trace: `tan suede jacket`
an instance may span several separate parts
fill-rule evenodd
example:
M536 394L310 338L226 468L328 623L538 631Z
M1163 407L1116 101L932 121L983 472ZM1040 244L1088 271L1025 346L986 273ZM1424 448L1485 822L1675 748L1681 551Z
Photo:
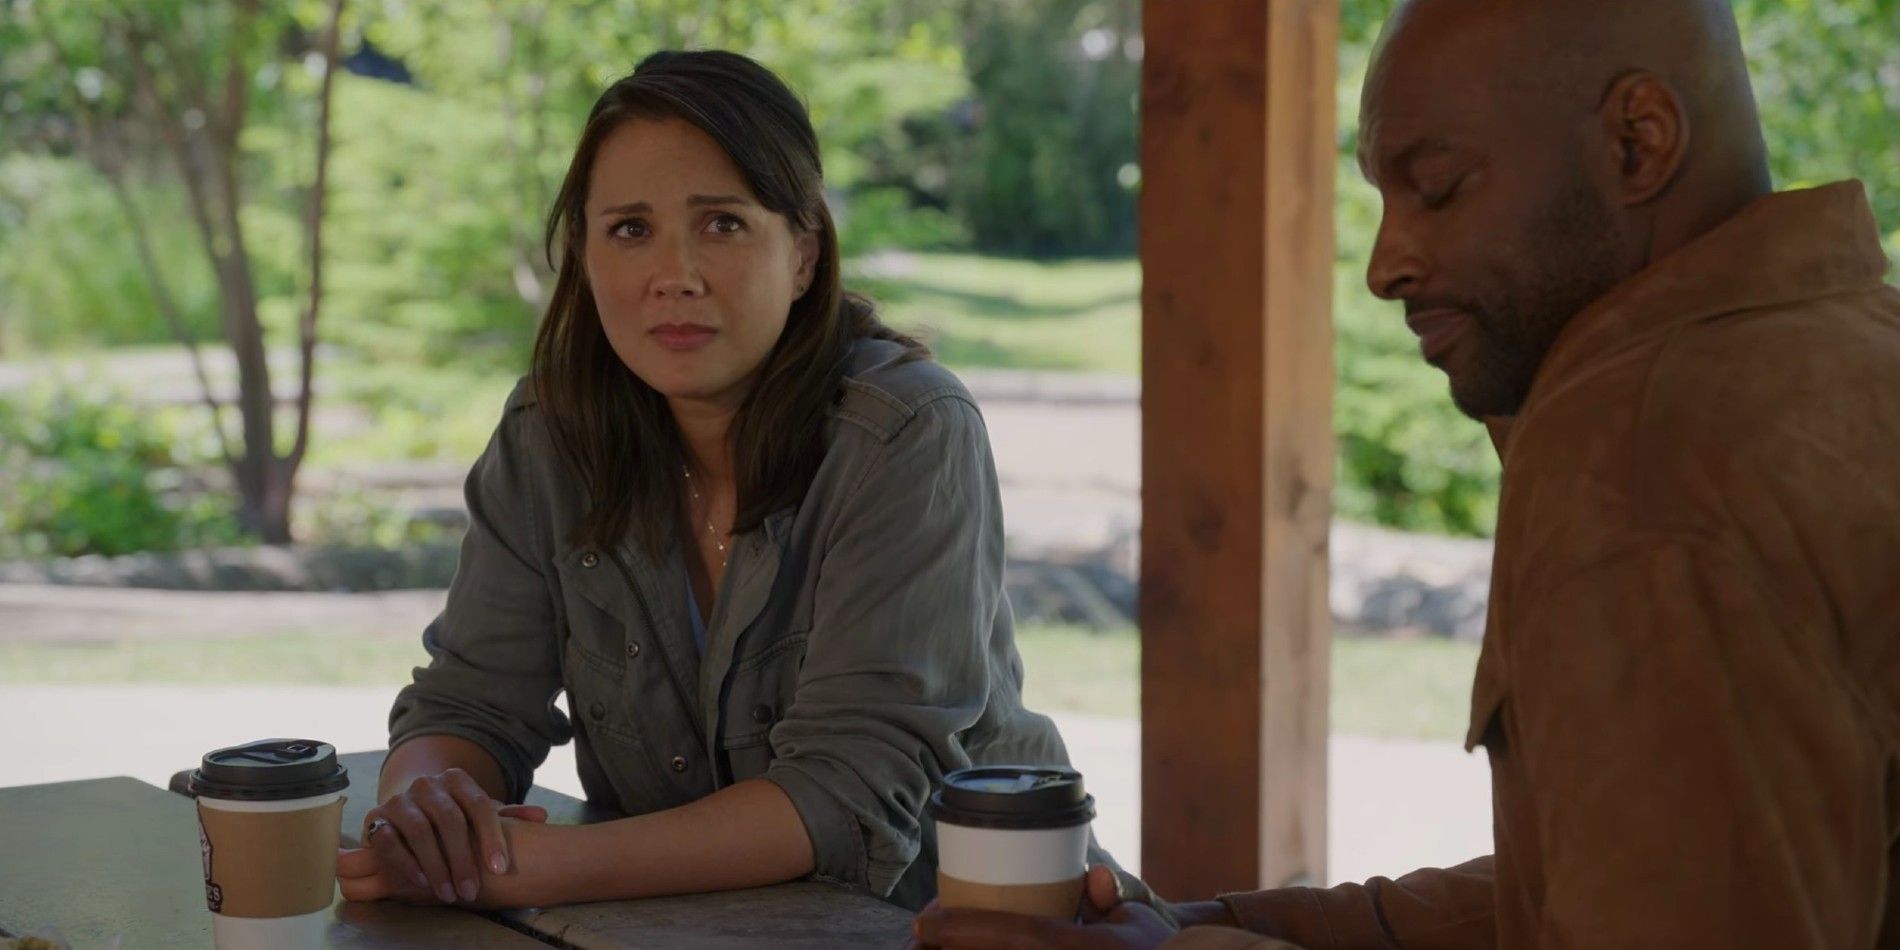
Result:
M1900 376L1900 293L1882 283L1887 262L1862 186L1846 183L1765 197L1716 230L1626 282L1574 319L1557 340L1508 436L1488 625L1477 673L1467 748L1485 745L1493 771L1496 857L1361 885L1231 895L1224 899L1249 934L1209 927L1185 932L1170 947L1494 947L1846 948L1900 945Z

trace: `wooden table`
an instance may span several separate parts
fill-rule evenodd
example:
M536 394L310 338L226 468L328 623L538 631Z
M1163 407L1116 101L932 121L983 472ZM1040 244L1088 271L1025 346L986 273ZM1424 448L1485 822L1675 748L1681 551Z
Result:
M0 932L17 936L53 928L75 948L109 948L121 936L123 949L212 947L212 918L205 906L195 807L190 800L131 778L120 777L0 789ZM346 903L339 899L326 935L329 946L343 948L459 947L540 950L545 943L493 920L455 908Z
M0 933L23 935L51 925L77 947L108 946L113 935L126 935L125 947L210 946L210 916L204 909L194 807L190 800L127 777L0 789ZM337 902L328 937L334 947L375 948L438 946L472 947L679 948L683 950L742 950L768 947L789 950L847 950L901 947L909 934L910 913L883 901L827 884L801 882L743 891L482 914L455 908ZM383 751L342 755L352 781L340 827L346 845L353 845L373 795ZM536 787L527 800L548 809L551 822L579 824L618 817L565 795ZM182 792L185 771L172 778L173 790Z
M511 925L580 950L631 948L638 950L748 950L752 948L781 948L785 950L851 950L902 947L909 936L911 913L884 901L828 884L799 882L749 890L503 912L500 916ZM373 789L385 752L375 751L341 756L352 777L352 789L366 789L360 794L350 793L341 824L352 843L374 798ZM526 801L548 809L550 823L581 824L620 817L563 794L535 786Z

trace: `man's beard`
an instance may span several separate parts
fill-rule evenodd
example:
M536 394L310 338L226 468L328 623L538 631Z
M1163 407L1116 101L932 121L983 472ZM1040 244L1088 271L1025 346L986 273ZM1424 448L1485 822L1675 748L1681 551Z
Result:
M1582 182L1554 200L1533 219L1522 242L1530 253L1521 269L1498 268L1490 277L1496 290L1467 309L1476 324L1467 367L1450 378L1453 401L1461 412L1475 419L1517 415L1554 340L1573 317L1625 278L1616 245L1614 216L1604 198Z

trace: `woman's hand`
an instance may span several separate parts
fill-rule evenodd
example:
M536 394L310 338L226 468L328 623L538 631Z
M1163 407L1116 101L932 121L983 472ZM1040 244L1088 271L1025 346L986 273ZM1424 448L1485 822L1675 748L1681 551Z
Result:
M343 898L354 901L392 900L420 904L454 903L464 906L487 908L534 906L559 901L551 883L561 849L554 839L573 828L545 824L546 811L538 806L499 806L497 815L498 835L514 859L503 873L479 870L475 899L446 901L428 883L392 866L377 847L338 850L337 879Z
M479 896L484 873L506 874L512 859L500 820L505 817L545 822L546 811L536 806L509 806L494 799L461 768L451 768L439 774L417 778L406 789L367 811L362 838L364 849L376 853L379 868L407 892L418 890L442 903L471 902Z

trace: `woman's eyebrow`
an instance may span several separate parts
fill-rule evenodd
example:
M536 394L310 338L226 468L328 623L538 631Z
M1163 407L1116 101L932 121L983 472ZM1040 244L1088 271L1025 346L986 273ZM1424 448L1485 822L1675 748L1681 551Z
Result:
M693 195L688 197L687 201L688 207L696 207L712 205L749 205L754 203L740 195L723 194L725 195Z
M748 206L755 203L743 196L727 194L717 195L702 195L696 194L688 197L686 202L689 207L698 207L720 205L737 205ZM651 213L653 208L649 201L638 201L601 208L596 214L609 215Z
M639 201L602 208L596 213L603 216L610 215L642 213L651 213L653 207L647 201Z

